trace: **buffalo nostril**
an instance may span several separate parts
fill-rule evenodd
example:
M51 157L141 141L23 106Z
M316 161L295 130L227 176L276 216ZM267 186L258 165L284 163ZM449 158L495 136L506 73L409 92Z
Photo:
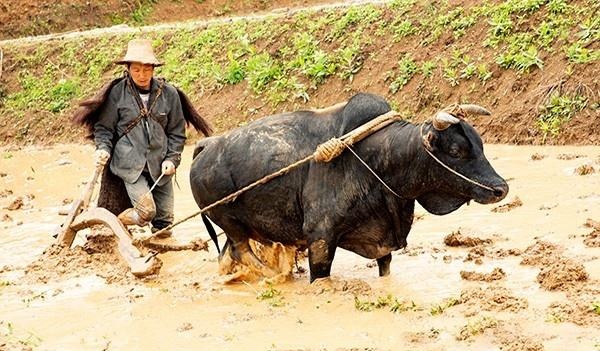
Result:
M506 195L507 191L507 187L503 186L499 186L501 187L495 187L493 188L493 192L494 196L499 197L503 197Z

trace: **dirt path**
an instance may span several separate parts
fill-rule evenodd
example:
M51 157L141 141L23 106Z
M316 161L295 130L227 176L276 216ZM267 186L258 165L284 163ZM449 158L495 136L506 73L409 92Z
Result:
M392 350L403 349L440 350L597 350L600 340L597 330L600 326L600 248L585 246L584 241L594 229L584 225L588 219L600 220L600 147L528 147L488 145L487 155L498 172L508 179L511 188L508 198L496 207L473 204L447 216L437 217L418 210L407 250L394 254L391 277L378 278L375 263L343 250L336 256L331 280L309 285L307 274L296 272L292 281L271 288L258 284L222 285L217 274L216 252L161 254L164 265L158 278L140 281L126 274L115 255L90 254L79 248L57 261L51 252L41 253L53 243L48 233L64 218L56 215L61 203L77 196L82 184L91 173L90 146L62 145L45 149L1 150L0 189L0 298L0 349L71 350L193 349L216 350ZM187 147L178 179L180 187L176 195L176 217L181 218L197 209L188 190L187 174L191 160L191 147ZM183 241L205 235L199 220L192 220L176 228L176 239ZM522 204L501 212L491 210L514 202L518 196ZM587 164L596 172L579 176L576 169ZM98 252L88 243L87 252ZM82 234L76 243L83 245Z
M339 8L344 8L359 4L383 4L391 2L391 0L348 0L341 2L328 2L309 6L276 8L271 10L236 16L223 17L156 24L152 25L137 27L133 27L125 24L108 27L87 30L26 37L14 39L0 40L0 48L4 45L15 45L53 40L81 38L99 37L108 34L122 34L143 33L177 29L189 29L200 28L215 24L223 23L227 23L239 20L256 21L268 18L274 18L290 16L303 11L316 11Z

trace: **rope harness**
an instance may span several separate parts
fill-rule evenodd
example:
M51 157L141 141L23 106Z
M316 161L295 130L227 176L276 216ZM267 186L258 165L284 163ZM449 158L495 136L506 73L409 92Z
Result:
M451 173L474 185L478 186L484 189L494 192L494 189L469 178L466 176L451 168L434 155L430 150L430 145L426 144L425 139L423 132L423 128L426 123L422 123L420 129L420 134L422 141L423 139L423 144L424 148L428 155L432 157L435 161Z
M397 121L401 120L398 113L394 111L390 111L362 125L338 138L333 138L317 146L315 152L303 158L288 166L270 174L232 193L188 216L164 228L145 238L138 239L143 245L162 233L217 206L231 202L244 193L256 187L291 171L312 160L322 163L329 162L337 157L346 149L350 150L353 155L394 195L399 198L402 198L385 183L381 177L370 167L366 163L351 147L355 143ZM463 175L446 165L429 151L423 137L423 123L420 128L421 139L423 142L423 147L430 156L447 170L465 180L473 184L494 192L493 189Z

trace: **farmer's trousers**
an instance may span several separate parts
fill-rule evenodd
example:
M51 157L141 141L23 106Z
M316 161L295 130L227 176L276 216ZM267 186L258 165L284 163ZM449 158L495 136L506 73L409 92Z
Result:
M162 186L157 185L152 192L153 207L148 216L152 218L151 223L154 228L160 229L164 228L173 223L174 215L174 194L172 181L170 180ZM142 172L139 178L133 183L124 182L129 197L132 203L135 207L141 197L148 192L154 183L148 172Z

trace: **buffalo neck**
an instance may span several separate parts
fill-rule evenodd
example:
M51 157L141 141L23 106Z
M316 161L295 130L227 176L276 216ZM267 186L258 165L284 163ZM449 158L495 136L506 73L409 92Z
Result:
M385 182L388 186L404 199L414 199L421 195L429 182L431 165L431 161L425 151L421 136L420 125L416 125L404 121L397 122L374 134L356 146L359 156L364 155L365 161Z

